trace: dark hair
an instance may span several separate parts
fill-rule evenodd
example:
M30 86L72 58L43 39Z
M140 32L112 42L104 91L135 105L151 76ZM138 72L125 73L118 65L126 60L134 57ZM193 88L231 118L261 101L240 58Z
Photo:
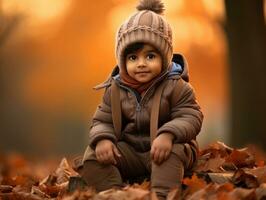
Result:
M144 47L144 43L142 42L138 42L136 43L135 43L128 45L126 49L124 51L124 58L129 54L133 53L139 50L142 50Z

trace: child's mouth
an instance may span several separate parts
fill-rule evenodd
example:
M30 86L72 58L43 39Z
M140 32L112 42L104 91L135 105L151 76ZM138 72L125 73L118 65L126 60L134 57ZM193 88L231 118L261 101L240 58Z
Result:
M134 74L140 75L144 74L142 75L147 74L150 72L146 71L141 72L143 71L139 72L137 72Z

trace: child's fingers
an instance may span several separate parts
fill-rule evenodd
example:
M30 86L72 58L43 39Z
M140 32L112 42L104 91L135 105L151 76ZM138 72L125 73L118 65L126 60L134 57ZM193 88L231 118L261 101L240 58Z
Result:
M104 153L103 155L102 153L102 161L104 164L108 164L108 162L109 158L108 153Z
M170 154L170 151L166 151L165 153L164 160L167 160Z
M103 163L104 158L103 155L103 151L99 148L96 147L95 153L96 155L97 160L101 163Z
M156 148L154 151L153 158L154 162L158 163L159 156L159 152Z
M109 163L114 164L116 164L117 163L115 159L113 151L110 151L108 155L109 157Z
M165 157L165 151L163 151L161 150L158 154L158 164L161 164Z
M102 153L98 153L97 152L96 157L99 163L100 162L102 164L107 164L109 159L108 155L106 154L108 153L100 152Z
M121 155L119 151L116 146L113 147L113 151L115 155L115 156L120 157L121 157Z
M106 160L105 164L115 164L116 162L115 158L114 160L114 155L112 151L110 151L107 153Z
M103 163L103 159L101 154L96 154L96 159L97 157L98 162Z

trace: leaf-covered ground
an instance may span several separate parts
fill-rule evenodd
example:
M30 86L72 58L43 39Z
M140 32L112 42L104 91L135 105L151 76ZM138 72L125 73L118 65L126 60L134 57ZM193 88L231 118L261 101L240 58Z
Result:
M55 161L41 161L37 162L29 161L22 157L17 155L10 155L6 156L0 155L0 199L23 200L25 199L30 200L54 199L59 200L83 200L87 199L100 200L108 200L112 199L117 200L125 199L130 200L157 200L156 195L149 190L149 182L145 181L141 184L137 184L129 185L120 190L112 189L103 192L97 193L91 188L87 187L83 181L79 178L77 173L72 168L70 162L65 158ZM266 176L265 155L260 151L253 147L249 147L241 149L233 149L220 142L216 142L201 150L198 162L191 174L183 179L183 190L181 194L178 190L172 189L168 196L168 200L180 199L193 200L206 199L229 200L238 200L242 199L255 200L266 199Z

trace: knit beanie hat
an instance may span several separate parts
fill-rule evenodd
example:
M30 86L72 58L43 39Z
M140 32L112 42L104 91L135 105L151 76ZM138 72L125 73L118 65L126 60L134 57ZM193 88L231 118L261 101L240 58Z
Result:
M164 12L164 7L163 3L159 0L140 0L140 4L136 7L138 11L131 16L122 24L118 30L117 34L116 43L116 57L120 72L125 73L126 69L125 64L124 52L128 45L139 42L147 43L153 46L158 50L162 57L163 63L163 67L162 71L169 69L173 54L172 37L172 31L170 26L165 19L160 15Z

